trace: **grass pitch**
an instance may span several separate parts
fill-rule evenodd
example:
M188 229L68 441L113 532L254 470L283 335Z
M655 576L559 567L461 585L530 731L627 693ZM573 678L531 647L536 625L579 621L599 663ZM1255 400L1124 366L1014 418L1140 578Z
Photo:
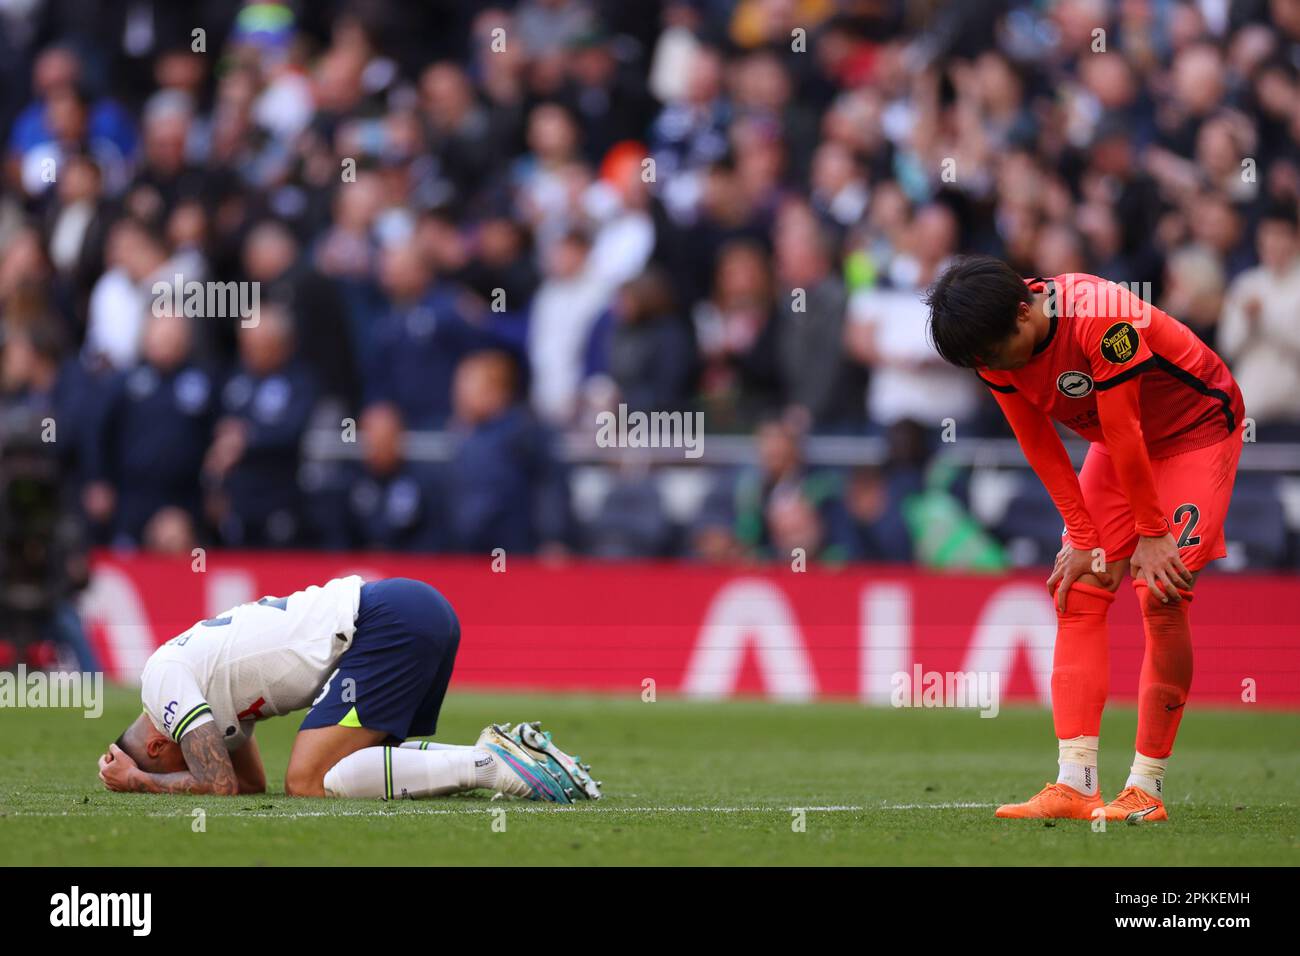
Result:
M443 710L438 740L469 743L487 722L541 719L563 748L580 753L605 783L606 800L573 808L491 800L483 793L427 801L295 800L278 795L297 720L274 718L257 729L271 789L266 795L230 798L124 795L105 792L96 776L96 758L140 708L136 693L111 689L102 719L84 719L79 711L7 710L0 713L0 865L364 865L655 864L1294 865L1300 862L1300 720L1295 715L1257 711L1212 712L1191 708L1184 721L1168 787L1171 823L1093 831L1087 822L998 821L991 814L996 803L1027 797L1055 772L1050 716L1038 709L1006 709L994 720L969 711L867 709L851 704L696 703L687 701L468 694L453 690ZM1109 710L1103 727L1102 786L1107 797L1123 786L1136 719L1133 710ZM205 811L204 832L195 832L197 809Z

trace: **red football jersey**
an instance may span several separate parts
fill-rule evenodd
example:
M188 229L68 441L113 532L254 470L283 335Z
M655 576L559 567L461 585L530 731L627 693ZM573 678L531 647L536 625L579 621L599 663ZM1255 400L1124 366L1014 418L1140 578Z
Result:
M1028 364L1011 372L978 368L977 373L990 388L1004 393L1017 392L1035 407L1091 442L1103 442L1095 394L1140 375L1140 423L1150 459L1160 459L1215 443L1230 436L1245 416L1240 389L1222 359L1186 326L1120 285L1089 274L1069 273L1046 279L1027 280L1031 290L1049 295L1044 307L1050 321L1049 331Z

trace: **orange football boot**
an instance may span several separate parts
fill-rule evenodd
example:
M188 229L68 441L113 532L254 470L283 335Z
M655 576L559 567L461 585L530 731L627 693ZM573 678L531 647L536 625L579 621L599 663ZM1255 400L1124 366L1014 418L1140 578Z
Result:
M1089 797L1064 783L1047 783L1040 792L1023 803L1001 805L995 812L996 817L1010 819L1047 819L1058 818L1088 820L1092 819L1093 811L1104 806L1100 793Z
M1112 801L1104 807L1107 821L1123 821L1132 823L1168 821L1169 817L1162 800L1149 794L1144 790L1135 786L1128 786Z

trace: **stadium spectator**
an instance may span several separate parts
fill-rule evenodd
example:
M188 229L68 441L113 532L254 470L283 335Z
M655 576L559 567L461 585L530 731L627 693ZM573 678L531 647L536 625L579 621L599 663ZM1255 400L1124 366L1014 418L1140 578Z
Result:
M771 557L780 561L790 560L792 567L800 568L810 561L832 564L845 561L857 556L853 550L853 543L844 526L843 503L838 497L829 497L819 503L810 499L801 488L779 488L770 496L763 514Z
M568 41L566 74L556 97L569 111L579 125L583 156L590 165L598 166L616 143L642 139L653 115L654 102L637 75L619 61L612 39L596 27L574 36Z
M843 351L846 299L845 287L833 268L834 242L804 201L792 201L783 207L774 225L775 271L779 289L777 346L782 384L787 401L797 408L815 428L834 428L862 420L860 393L855 386L853 371Z
M1176 316L1202 338L1212 345L1216 342L1217 330L1224 301L1225 277L1222 260L1209 248L1198 244L1189 244L1174 250L1167 259L1164 286L1164 295L1159 304L1164 311Z
M723 96L724 58L716 48L690 42L682 82L674 85L675 98L666 104L652 125L650 144L658 175L666 182L678 181L684 202L692 185L676 174L699 171L721 160L727 153L726 127L730 119L730 109Z
M613 482L606 493L594 518L589 522L583 551L599 559L617 560L636 558L648 559L670 557L675 543L676 530L666 511L662 492L653 472L640 458L639 449L624 449L613 470Z
M1234 277L1246 268L1252 260L1245 223L1241 210L1222 194L1206 192L1190 203L1188 215L1191 223L1191 238L1217 256L1228 276Z
M585 354L591 332L615 290L590 265L591 241L584 232L572 231L562 237L547 253L544 279L533 302L528 327L528 352L532 376L532 403L541 419L553 425L566 425L572 422L578 410Z
M0 365L0 411L23 410L44 424L53 423L54 430L42 436L63 468L63 496L75 501L87 478L95 424L95 410L100 396L95 384L76 361L69 357L61 325L39 310L37 301L9 303L0 331L3 361Z
M788 419L770 418L759 426L756 433L758 464L737 476L733 489L732 506L735 516L736 537L748 555L790 561L792 548L803 548L806 559L838 560L850 556L850 531L842 505L838 477L828 471L809 468L804 459L799 425Z
M498 547L508 553L558 555L568 548L569 507L567 485L550 447L550 437L518 399L518 378L514 359L502 351L483 351L464 359L457 369L454 386L453 454L444 473L447 523L453 551L488 555Z
M1300 320L1300 240L1294 204L1277 204L1268 210L1260 223L1257 234L1259 265L1239 275L1229 288L1220 326L1219 345L1242 389L1247 414L1257 421L1260 437L1276 436L1300 441Z
M736 518L734 513L732 479L718 483L710 489L695 516L689 531L688 558L705 563L727 564L739 562L744 556L744 551L736 534Z
M910 535L902 515L902 495L898 494L899 482L892 481L884 469L876 466L863 466L854 470L846 482L844 497L845 507L853 528L853 556L861 560L884 562L909 563L913 558Z
M240 547L291 547L305 543L302 497L297 483L300 444L317 398L317 388L310 372L296 359L292 319L278 306L264 304L252 324L240 327L238 340L240 359L234 375L225 383L220 396L220 414L212 442L204 458L203 471L210 490L208 512L225 544Z
M479 102L471 82L462 67L455 63L439 62L428 67L419 78L423 111L422 116L430 150L437 159L439 178L446 181L450 188L444 198L474 196L501 163L501 138L506 131L499 128L497 118Z
M200 473L216 413L218 389L210 373L192 362L192 320L166 311L149 319L144 335L141 362L135 368L118 374L107 388L95 437L90 480L85 492L86 511L92 520L109 528L108 538L117 548L138 549L147 538L146 528L161 511L175 509L165 522L176 527L184 516L192 528L184 539L195 539L201 510ZM178 528L163 535L170 540L182 536Z
M854 153L847 145L834 140L827 140L816 151L812 165L810 197L816 210L826 220L844 230L857 224L865 213L870 194L864 174Z
M369 406L359 420L359 437L362 454L361 461L338 465L328 480L328 486L313 496L321 542L325 547L341 550L351 549L432 552L445 549L445 518L440 509L441 499L430 469L408 461L405 456L405 430L399 410L392 404L380 403Z
M460 244L471 247L459 274L460 280L484 301L501 324L507 321L506 316L526 319L528 305L533 299L540 281L531 236L523 225L506 215L492 214L481 221L472 239L467 240L457 234Z
M98 166L90 156L74 153L66 159L51 202L47 205L42 222L42 237L55 270L60 293L66 298L75 314L77 327L84 327L91 290L104 268L105 241L112 217L112 207L104 193L102 176Z
M313 372L323 397L331 398L344 409L353 410L359 399L359 387L351 329L337 285L329 278L305 267L296 237L285 224L277 220L265 220L249 231L242 250L243 271L250 281L259 283L259 300L281 305L293 316L300 357Z
M195 549L201 541L192 514L185 508L170 506L161 509L155 513L144 527L142 544L145 550L157 554L177 556L193 559Z
M690 327L676 311L669 282L659 271L649 271L624 284L618 292L614 305L593 331L594 370L608 374L616 389L617 402L626 404L631 411L682 410L689 400L694 372L695 352Z
M134 366L139 358L143 331L154 297L153 286L156 281L172 284L177 270L170 260L170 250L159 228L146 222L130 217L118 220L109 230L105 256L107 269L92 289L89 304L83 354L92 367L103 367L124 371Z
M713 286L715 265L721 249L731 242L749 240L771 249L770 222L754 205L744 188L734 164L720 160L698 174L683 174L694 180L692 208L677 213L687 220L681 223L670 216L672 199L669 188L665 186L664 204L666 208L659 218L655 259L672 275L679 294L685 301L696 302L706 297Z
M379 178L370 172L357 174L355 181L343 184L334 194L332 213L320 235L316 239L313 254L314 265L322 273L341 281L362 282L376 276L379 253L378 237L375 232L375 222L382 206L383 196ZM362 326L358 331L361 339L368 331Z
M695 335L703 365L699 391L707 410L709 426L714 430L747 430L779 407L781 397L777 355L774 292L769 260L761 244L737 239L720 249L711 297L698 303L693 312Z
M56 281L56 272L40 233L34 226L20 225L14 229L0 259L0 316L35 320L39 313L42 321L52 321L63 330L65 343L74 342L81 326L75 320L73 307L66 294L66 288Z
M189 94L176 90L159 90L144 106L141 158L130 188L134 202L147 202L149 208L160 214L170 210L181 200L199 197L205 192L207 178L203 170L189 157L187 149L195 119L195 107Z
M417 245L396 242L383 250L380 269L382 287L391 305L370 334L373 344L367 377L365 398L367 405L380 401L393 402L409 427L431 428L444 426L451 411L452 382L458 362L471 351L492 343L488 333L467 321L464 304L453 287L435 282L433 270Z
M542 103L534 108L528 116L526 138L528 151L518 162L512 173L516 203L519 211L537 237L541 248L547 247L577 225L578 199L591 180L590 171L580 162L578 133L575 122L566 109L556 103Z
M949 208L936 204L919 209L910 229L906 251L893 258L890 273L893 287L873 287L856 292L848 305L849 322L845 330L845 346L849 354L871 370L866 402L869 421L885 428L906 419L937 429L947 418L963 424L973 416L979 395L973 378L943 363L933 351L927 337L928 311L919 295L938 275L955 250L957 223Z

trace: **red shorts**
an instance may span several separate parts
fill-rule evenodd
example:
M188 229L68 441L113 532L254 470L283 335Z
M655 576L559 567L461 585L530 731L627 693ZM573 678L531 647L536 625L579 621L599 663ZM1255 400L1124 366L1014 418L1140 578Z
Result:
M1151 462L1157 494L1178 546L1181 559L1190 571L1199 571L1209 563L1226 555L1224 528L1242 446L1241 428L1228 438L1208 446ZM1096 526L1104 555L1107 562L1131 557L1137 543L1136 523L1127 499L1119 483L1109 453L1098 443L1091 444L1079 477L1084 502Z

